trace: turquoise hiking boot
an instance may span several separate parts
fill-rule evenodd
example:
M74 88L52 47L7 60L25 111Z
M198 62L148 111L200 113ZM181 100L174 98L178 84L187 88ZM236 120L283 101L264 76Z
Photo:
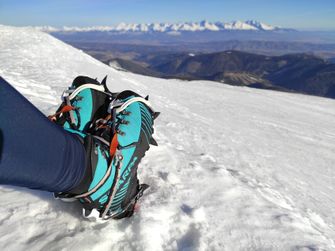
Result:
M113 94L109 92L106 86L106 78L100 83L95 79L84 76L78 76L73 82L69 89L64 92L62 98L63 102L54 115L49 116L49 119L60 125L69 131L73 131L73 130L81 132L88 133L92 124L96 119L106 117L108 105L112 99Z
M160 114L153 111L148 100L131 91L125 91L115 95L109 103L107 110L108 115L103 119L96 119L89 128L91 135L84 136L84 144L87 156L87 168L85 177L79 186L72 190L64 193L57 194L56 197L67 199L78 199L83 205L83 214L86 218L109 219L118 219L131 216L138 200L149 186L145 184L140 185L137 176L138 165L151 145L149 144L157 145L156 141L152 138L154 120Z

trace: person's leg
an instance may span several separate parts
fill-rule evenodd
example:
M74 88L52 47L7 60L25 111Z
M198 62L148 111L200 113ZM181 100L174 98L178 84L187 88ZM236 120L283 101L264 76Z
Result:
M3 79L0 76L0 184L7 184L55 192L61 192L70 190L78 185L84 176L85 166L85 150L83 145L77 136L73 135L66 131L61 127L51 122L34 106Z

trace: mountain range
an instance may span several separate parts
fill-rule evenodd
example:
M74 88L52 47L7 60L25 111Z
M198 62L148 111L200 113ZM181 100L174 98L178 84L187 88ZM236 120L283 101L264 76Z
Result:
M121 59L115 59L105 62L115 68L123 69L140 74L166 78L176 78L190 80L211 80L232 85L246 86L256 88L295 92L328 97L335 98L335 64L321 58L312 55L304 54L291 54L280 56L268 56L249 53L238 51L226 51L222 52L197 54L192 54L179 53L153 56L153 57L144 58L142 64L137 63ZM144 63L149 66L144 68Z
M211 22L204 20L200 22L165 23L132 23L134 24L121 23L114 26L103 26L81 27L73 27L65 26L61 28L58 28L50 26L45 26L33 27L39 30L47 32L89 32L94 31L117 32L143 32L147 33L154 32L173 33L178 32L185 32L208 31L225 31L234 30L257 31L271 31L290 30L267 24L254 20L241 21L225 22Z

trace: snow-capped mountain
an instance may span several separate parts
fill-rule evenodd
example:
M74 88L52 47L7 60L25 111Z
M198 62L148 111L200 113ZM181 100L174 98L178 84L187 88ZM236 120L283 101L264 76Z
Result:
M82 220L80 206L74 203L66 203L53 199L50 193L7 186L0 186L0 250L150 250L335 250L334 188L335 136L335 100L309 96L230 86L208 81L194 81L166 80L138 75L114 69L45 33L29 28L19 28L0 26L0 74L47 115L54 112L60 102L61 93L77 75L82 74L101 79L108 73L108 87L113 91L131 89L143 95L149 94L153 107L162 114L156 121L155 136L160 146L149 150L139 167L140 181L152 186L140 201L141 210L129 219L107 222L93 222Z
M261 31L271 31L280 30L281 28L263 23L253 20L249 20L244 22L240 21L228 22L211 22L207 21L195 22L173 23L159 23L137 24L133 24L121 23L115 26L104 26L82 27L71 27L65 26L61 28L57 28L49 26L34 27L37 29L47 32L58 32L62 31L67 32L79 32L98 31L121 32L183 32L210 31L223 31L228 30Z
M255 20L249 20L244 23L251 26L259 30L269 31L270 30L281 29L278 27L276 27L263 23L260 22Z

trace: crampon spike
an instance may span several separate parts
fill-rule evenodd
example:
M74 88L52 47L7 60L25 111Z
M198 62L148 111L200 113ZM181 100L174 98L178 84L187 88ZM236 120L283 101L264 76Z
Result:
M160 114L160 112L154 112L153 117L153 119L156 119Z
M107 82L107 75L106 75L101 82L101 85L103 85L106 91L108 90L106 82Z
M156 146L158 146L158 144L154 138L151 138L150 140L150 144Z

